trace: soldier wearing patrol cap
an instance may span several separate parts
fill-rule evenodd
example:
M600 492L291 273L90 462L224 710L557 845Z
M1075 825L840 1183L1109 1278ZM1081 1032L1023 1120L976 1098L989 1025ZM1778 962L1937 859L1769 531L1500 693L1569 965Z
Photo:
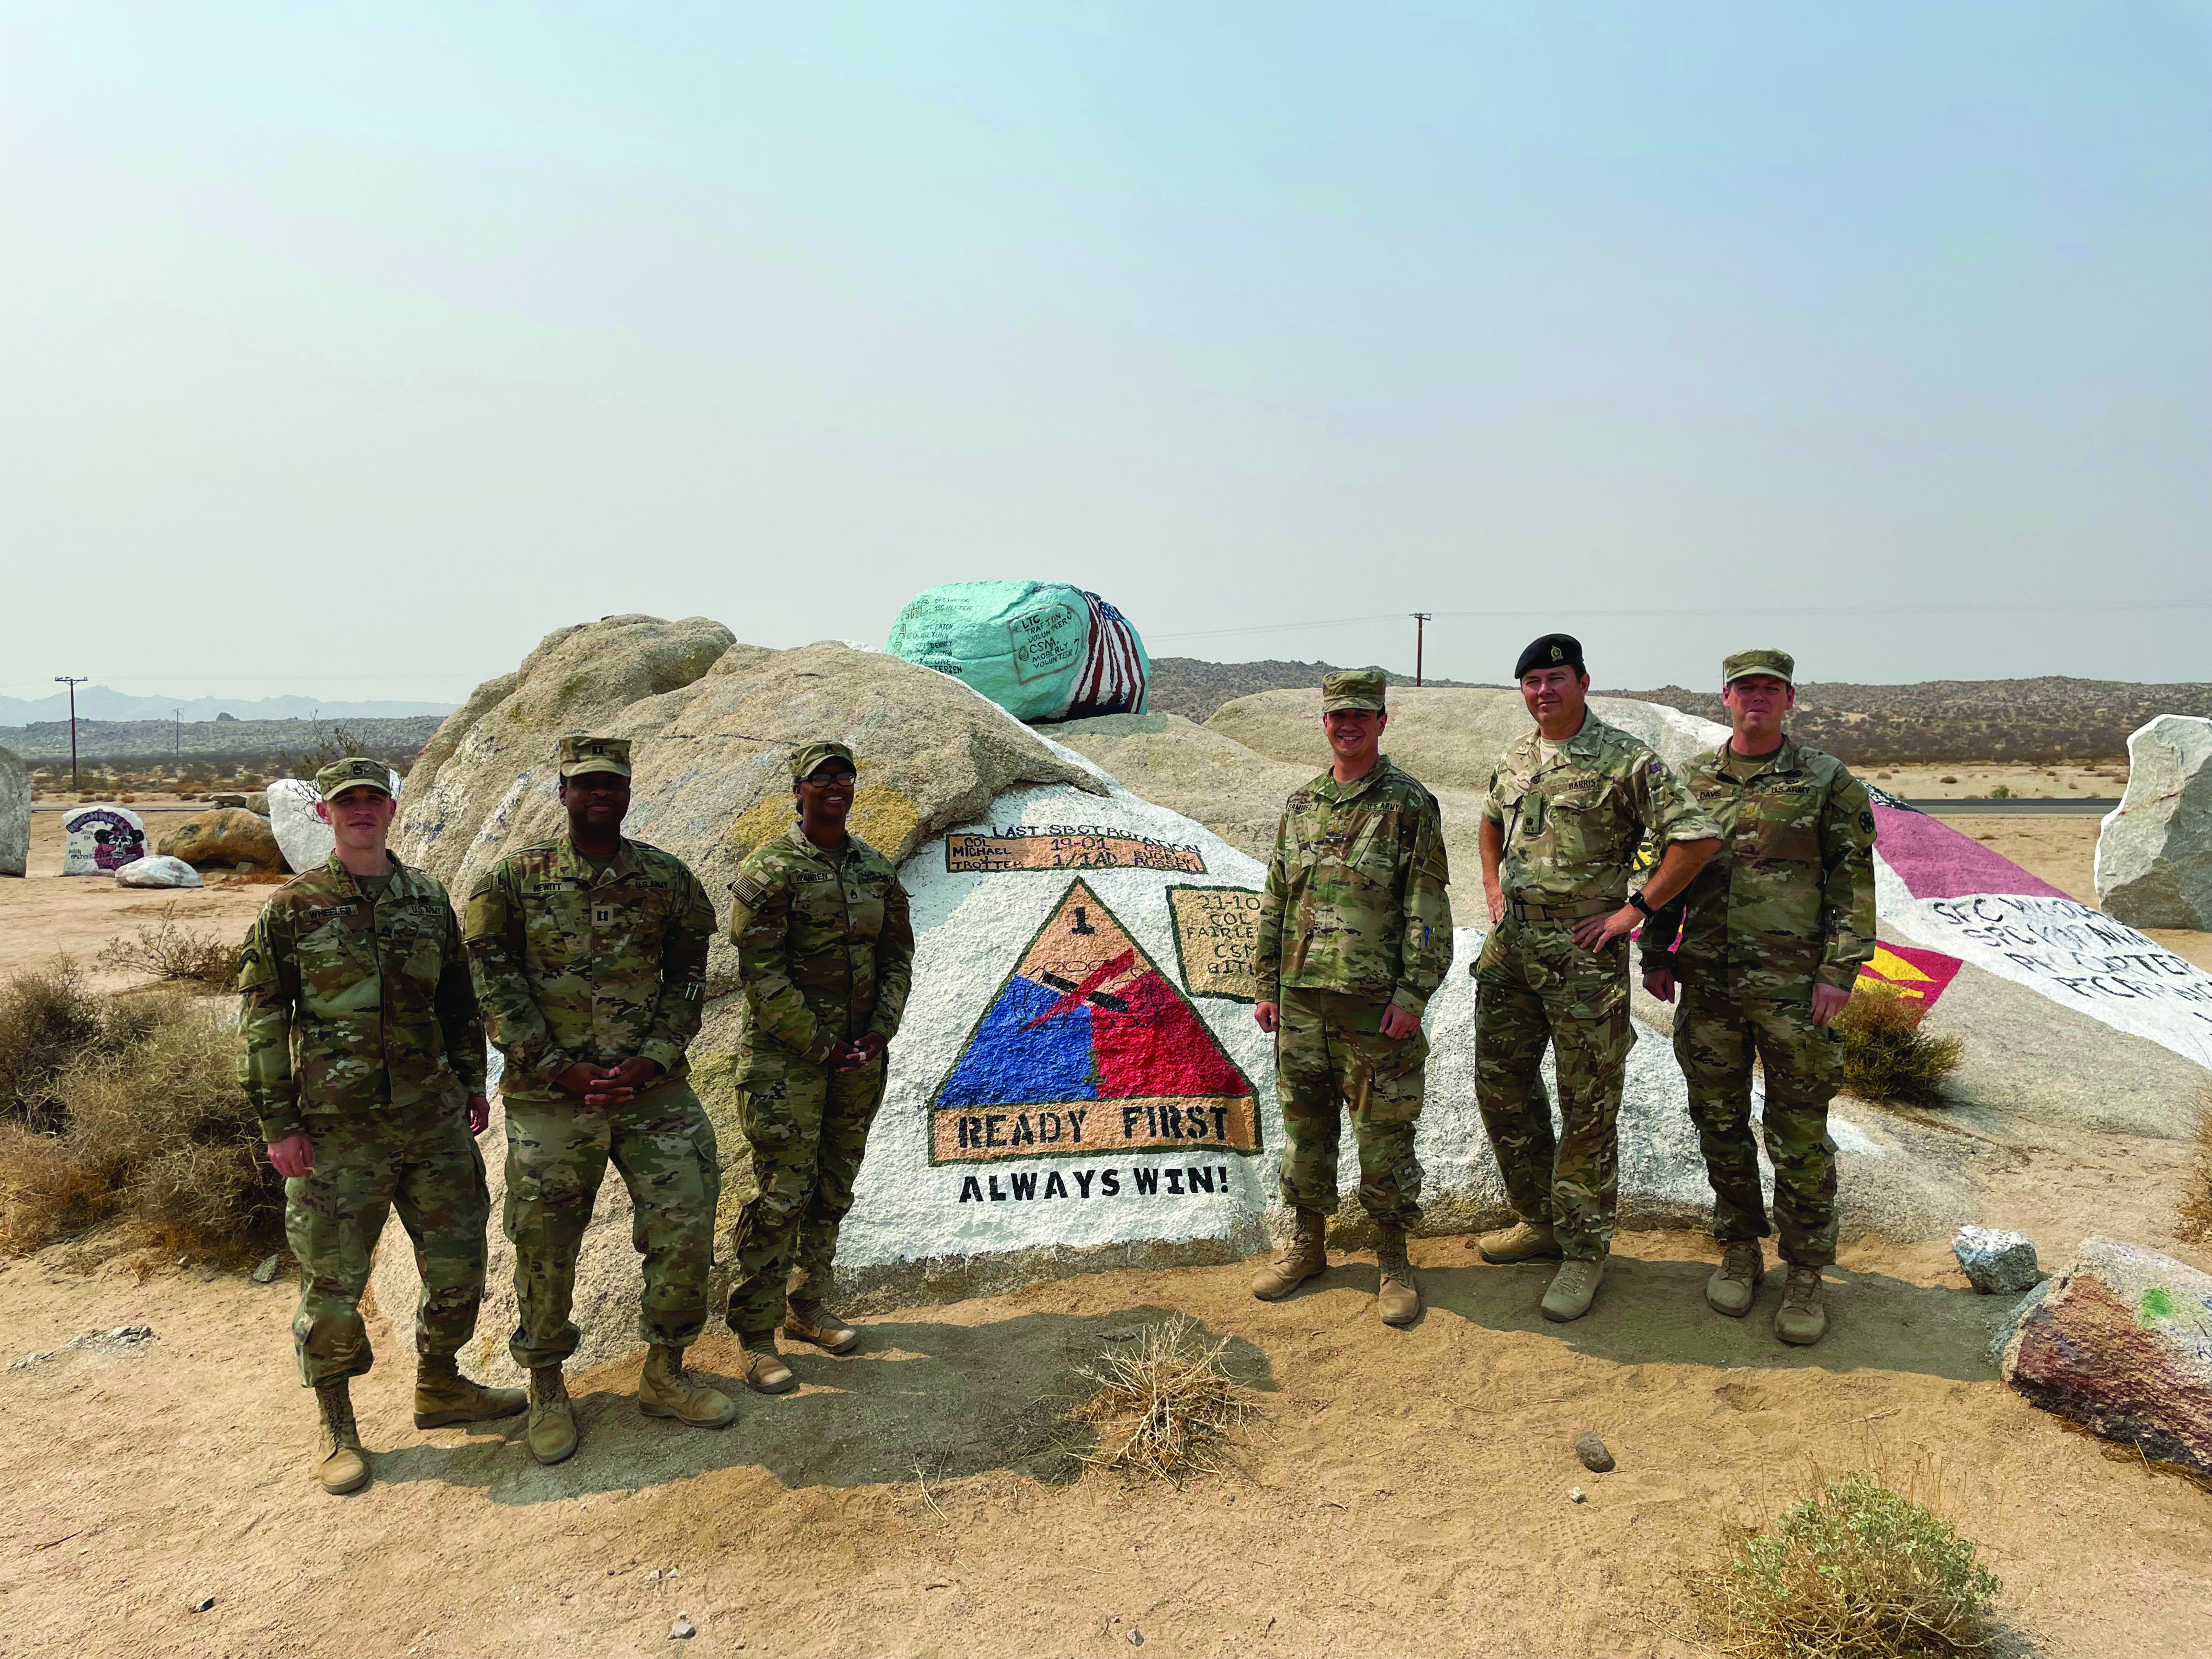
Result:
M484 1282L489 1198L474 1138L488 1123L483 1031L455 918L443 886L389 854L385 842L395 810L390 770L380 761L356 756L319 772L317 814L333 829L336 847L326 863L297 876L274 894L249 932L240 963L240 1085L258 1111L271 1164L285 1179L287 1238L302 1273L294 1333L302 1382L316 1390L323 1427L316 1475L331 1493L353 1492L371 1478L349 1401L349 1380L369 1370L374 1357L358 1307L380 1233L395 1207L412 1242L421 1285L415 1328L418 1367L413 1410L418 1428L512 1416L525 1407L520 1391L483 1388L459 1375L455 1357L474 1330Z
M580 1339L570 1316L578 1253L610 1160L628 1187L635 1216L633 1236L644 1258L640 1334L651 1348L637 1390L642 1413L714 1429L735 1419L735 1401L688 1374L683 1358L704 1327L720 1170L713 1128L687 1080L686 1048L699 1028L714 909L700 882L678 858L619 833L631 799L629 740L569 734L558 742L559 795L569 823L565 838L512 853L477 883L469 899L463 933L492 1038L507 1063L501 1084L507 1140L505 1231L514 1247L519 1322L509 1351L532 1377L526 1443L538 1462L557 1463L574 1451L578 1435L562 1370Z
M1281 1162L1281 1200L1294 1211L1294 1235L1283 1253L1254 1278L1253 1295L1272 1302L1326 1269L1326 1218L1338 1207L1338 1155L1343 1112L1349 1108L1361 1166L1360 1201L1377 1226L1378 1316L1393 1327L1412 1323L1421 1307L1406 1246L1406 1230L1419 1220L1423 1171L1413 1150L1428 1050L1421 1019L1451 957L1449 872L1439 807L1432 794L1379 751L1388 717L1383 673L1372 670L1333 672L1322 681L1322 726L1334 757L1332 768L1288 797L1267 874L1255 969L1267 993L1255 1012L1261 1030L1277 1035L1277 1087L1287 1144Z
M787 1391L795 1380L777 1351L776 1333L837 1355L851 1351L860 1335L826 1308L840 1224L849 1211L870 1127L884 1096L887 1044L896 1033L909 992L914 943L908 896L890 861L847 827L857 780L854 752L843 743L826 739L799 746L790 760L798 822L746 858L733 884L731 924L745 1003L737 1088L757 1188L732 1230L737 1272L728 1305L728 1324L742 1338L747 1384L765 1394Z
M1717 828L1651 749L1589 714L1582 647L1572 636L1553 633L1534 641L1517 661L1515 675L1537 728L1506 750L1491 778L1479 841L1492 929L1471 971L1477 981L1476 1097L1519 1224L1479 1240L1482 1255L1492 1263L1564 1257L1540 1306L1547 1317L1565 1322L1586 1313L1601 1281L1613 1231L1618 1187L1616 1129L1626 1055L1633 1042L1629 1007L1629 934L1652 910L1677 894L1718 847ZM1537 1079L1547 1041L1554 1049L1564 1133L1557 1138ZM1640 894L1628 891L1639 848L1649 836L1665 849Z
M1787 737L1782 720L1794 703L1794 659L1781 650L1757 648L1725 659L1723 696L1733 724L1730 738L1686 769L1683 785L1721 827L1722 849L1674 901L1659 907L1641 936L1645 987L1662 1002L1680 997L1673 1034L1715 1195L1713 1233L1724 1245L1723 1262L1705 1286L1706 1301L1721 1313L1741 1317L1752 1308L1765 1267L1760 1241L1769 1231L1749 1112L1754 1054L1764 1073L1763 1133L1775 1174L1775 1213L1788 1279L1775 1327L1782 1341L1809 1345L1826 1331L1821 1269L1833 1261L1837 1235L1835 1146L1826 1133L1826 1111L1840 1072L1840 1042L1832 1024L1875 947L1876 912L1872 855L1875 826L1866 789L1840 761Z

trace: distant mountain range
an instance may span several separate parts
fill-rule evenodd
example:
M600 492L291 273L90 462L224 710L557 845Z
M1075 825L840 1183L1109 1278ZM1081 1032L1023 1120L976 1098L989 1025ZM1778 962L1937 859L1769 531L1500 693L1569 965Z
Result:
M213 720L224 715L237 720L385 719L447 714L456 706L449 702L391 701L328 701L306 696L282 696L258 699L186 698L131 696L100 685L79 687L75 703L78 718L114 720L182 720L187 721ZM33 700L0 696L0 725L21 726L70 717L70 701L66 690Z

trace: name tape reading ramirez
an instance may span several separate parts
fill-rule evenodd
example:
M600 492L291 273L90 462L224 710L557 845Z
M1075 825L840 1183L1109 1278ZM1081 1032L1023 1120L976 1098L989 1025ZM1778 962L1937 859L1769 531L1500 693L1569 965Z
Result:
M1024 826L1000 830L996 833L958 832L946 837L946 870L951 873L1124 868L1169 871L1194 874L1206 873L1200 849L1091 826Z

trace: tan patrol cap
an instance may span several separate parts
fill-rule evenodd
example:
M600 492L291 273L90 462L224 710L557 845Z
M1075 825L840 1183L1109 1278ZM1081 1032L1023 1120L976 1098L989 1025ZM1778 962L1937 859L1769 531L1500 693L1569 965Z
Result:
M390 769L380 762L364 757L350 757L337 761L317 772L315 784L319 798L327 803L348 787L368 787L392 799L393 793Z
M1323 714L1348 709L1382 711L1385 708L1386 677L1380 669L1341 670L1327 675L1322 683Z
M1723 664L1723 689L1740 678L1753 675L1768 675L1780 679L1794 688L1794 658L1788 653L1775 648L1756 648L1736 653L1726 658Z
M558 748L559 775L564 779L595 773L614 774L628 779L632 775L629 739L570 733L561 737Z
M803 746L795 750L791 758L792 775L795 782L808 778L826 762L835 759L842 761L857 773L857 767L853 752L848 745L836 740L819 740Z

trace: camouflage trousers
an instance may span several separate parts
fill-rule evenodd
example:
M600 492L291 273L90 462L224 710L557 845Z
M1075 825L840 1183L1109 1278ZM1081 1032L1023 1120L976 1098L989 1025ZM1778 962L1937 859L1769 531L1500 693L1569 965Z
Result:
M1285 988L1279 993L1280 1024L1276 1043L1277 1091L1287 1143L1282 1157L1279 1192L1285 1204L1334 1214L1339 1206L1339 1161L1343 1115L1348 1108L1360 1164L1361 1205L1376 1222L1407 1227L1419 1221L1423 1172L1414 1150L1416 1121L1422 1107L1428 1043L1424 1031L1395 1042L1381 1037L1380 1023L1389 1000L1342 993Z
M1627 981L1629 945L1625 937L1594 954L1578 945L1565 921L1516 920L1509 915L1486 938L1473 971L1477 985L1475 1081L1478 1103L1512 1206L1523 1220L1553 1226L1565 1257L1599 1260L1609 1252L1618 1201L1617 1126L1626 1057L1634 1042ZM1540 1069L1547 1040L1555 1053L1561 1127L1557 1133Z
M787 1300L823 1300L832 1295L834 1261L841 1224L849 1212L870 1127L883 1100L888 1062L881 1056L867 1066L840 1073L794 1059L738 1085L740 1121L750 1143L757 1195L744 1206L732 1230L735 1271L727 1310L729 1327L739 1334L772 1330L781 1322Z
M1796 1265L1826 1266L1833 1262L1838 1231L1836 1146L1826 1133L1827 1109L1841 1071L1841 1040L1832 1028L1812 1024L1809 993L1802 999L1733 994L1724 985L1680 981L1674 1040L1715 1197L1713 1235L1724 1243L1755 1239L1770 1235L1750 1115L1753 1054L1764 1073L1763 1139L1775 1173L1774 1206L1783 1260Z
M314 1152L313 1173L285 1181L286 1238L301 1268L301 1293L293 1325L301 1382L311 1387L365 1374L374 1356L359 1310L378 1240L395 1207L412 1245L421 1285L416 1318L416 1348L421 1355L456 1353L474 1332L485 1280L489 1200L482 1158L459 1111L426 1107L422 1111L358 1116L310 1115L308 1133Z
M688 1347L698 1339L707 1318L715 1206L720 1196L720 1164L713 1127L690 1084L680 1078L660 1083L622 1106L592 1107L570 1098L506 1103L507 1150L504 1228L514 1248L518 1323L509 1347L516 1364L528 1369L561 1364L579 1346L580 1333L571 1318L578 1255L611 1160L632 1199L634 1245L644 1260L638 1335L647 1344Z

